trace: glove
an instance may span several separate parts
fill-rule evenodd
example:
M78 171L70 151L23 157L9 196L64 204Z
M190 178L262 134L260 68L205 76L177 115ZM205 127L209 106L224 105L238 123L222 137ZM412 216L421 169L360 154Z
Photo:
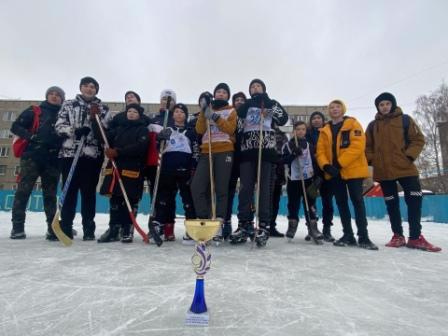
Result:
M319 176L317 176L313 181L307 188L306 190L307 194L310 198L316 199L318 197L318 193L321 185L323 181L321 177Z
M89 111L91 119L95 119L95 115L99 115L100 113L100 109L98 104L94 103L93 102L90 106L90 110Z
M205 112L206 108L211 104L211 101L212 97L208 95L204 95L201 99L199 103L201 110Z
M328 164L323 167L323 170L333 178L338 176L340 171L339 170L338 168L332 165Z
M116 149L112 148L107 148L105 151L105 153L106 157L110 159L114 159L114 158L118 157L118 153Z
M43 139L38 135L37 134L33 134L29 139L29 141L37 144L39 143L43 143Z
M413 158L410 156L406 156L408 160L412 163L414 162L414 158Z
M306 139L302 138L303 139L298 139L298 143L300 148L305 149L307 148L307 143Z
M157 135L157 140L160 141L164 140L165 141L169 140L172 133L172 130L169 128L168 128L161 130Z
M303 154L303 152L301 148L296 146L295 140L293 137L290 141L289 139L289 144L288 144L292 154L295 156L299 156Z
M78 128L74 131L76 138L76 140L80 140L82 136L86 136L90 133L91 129L87 126L83 126L83 127Z
M269 97L267 93L262 93L261 96L261 98L263 102L265 108L271 108L273 106L273 102Z
M211 115L213 114L212 110L210 108L206 108L204 111L204 117L209 120L211 119Z
M255 102L257 106L259 106L263 105L264 108L270 108L273 106L273 102L269 97L267 93L261 93L253 96L252 98Z

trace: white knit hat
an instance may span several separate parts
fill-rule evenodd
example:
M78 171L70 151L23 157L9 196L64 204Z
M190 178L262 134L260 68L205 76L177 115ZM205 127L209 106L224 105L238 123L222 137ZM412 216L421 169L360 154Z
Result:
M165 97L171 97L171 98L175 103L176 101L176 94L173 90L169 89L165 89L161 92L160 96L160 100L161 99Z

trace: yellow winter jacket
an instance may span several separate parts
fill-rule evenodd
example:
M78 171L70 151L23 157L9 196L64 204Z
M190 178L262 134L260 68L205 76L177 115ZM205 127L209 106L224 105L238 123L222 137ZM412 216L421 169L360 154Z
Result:
M211 121L211 153L234 152L234 146L235 138L234 134L237 126L237 116L236 111L230 104L219 109L213 111L221 116L216 122ZM208 146L207 121L202 111L198 117L195 129L197 133L202 136L202 145L200 146L202 154L208 154Z
M369 174L367 160L365 154L366 138L362 127L358 121L352 117L344 117L343 124L337 136L336 154L338 163L341 167L340 172L342 179L368 178ZM332 165L333 159L331 122L320 129L320 133L316 148L316 157L318 164L321 169L328 164ZM325 178L330 180L331 176L325 173Z

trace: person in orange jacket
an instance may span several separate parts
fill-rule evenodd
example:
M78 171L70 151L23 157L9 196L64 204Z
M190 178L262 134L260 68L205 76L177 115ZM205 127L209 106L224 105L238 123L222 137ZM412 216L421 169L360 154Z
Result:
M317 143L316 156L319 167L325 172L325 179L330 180L332 185L340 215L343 228L343 236L334 242L334 246L357 246L370 250L378 250L377 246L371 242L368 235L365 205L363 199L363 190L362 185L363 179L369 176L367 160L365 154L366 138L362 127L356 118L345 116L347 106L340 100L334 100L328 105L328 110L331 120L321 129L319 138ZM355 213L355 220L358 231L358 245L354 235L351 222L351 215L348 203L347 188Z

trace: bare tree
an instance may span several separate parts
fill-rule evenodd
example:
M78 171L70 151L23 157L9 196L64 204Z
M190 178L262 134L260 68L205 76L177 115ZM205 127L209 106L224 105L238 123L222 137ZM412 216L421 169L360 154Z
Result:
M448 86L444 83L442 83L439 88L430 94L421 96L417 100L417 108L414 114L426 138L426 145L417 163L422 172L422 176L434 176L436 172L439 177L443 175L441 164L441 151L438 124L441 121L448 120Z

